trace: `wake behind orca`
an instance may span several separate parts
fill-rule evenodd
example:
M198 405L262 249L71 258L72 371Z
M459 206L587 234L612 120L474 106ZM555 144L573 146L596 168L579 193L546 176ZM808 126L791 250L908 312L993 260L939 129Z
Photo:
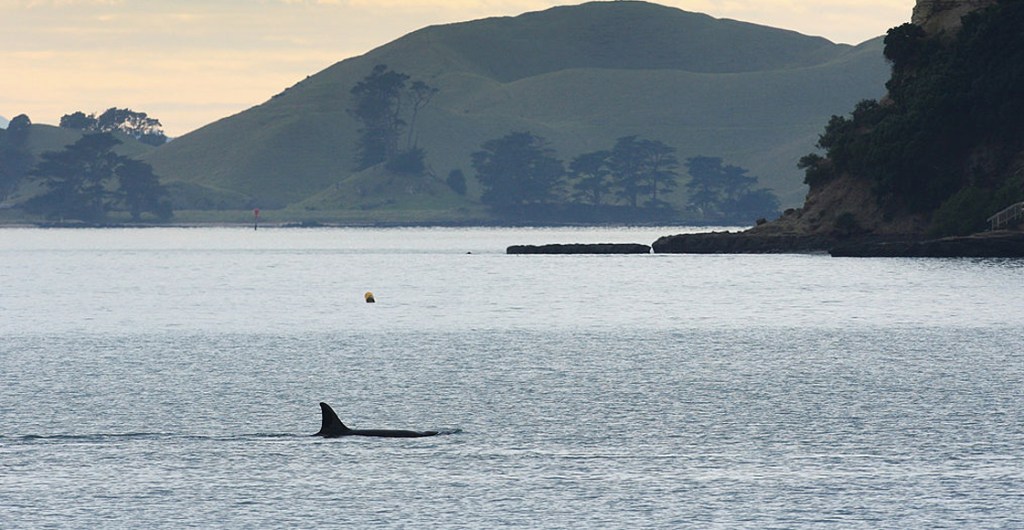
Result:
M322 425L320 431L313 436L321 436L326 438L330 438L346 436L365 436L374 437L407 438L433 436L440 434L438 431L422 431L400 430L372 429L351 429L344 425L333 410L328 404L321 402L320 405L322 412Z

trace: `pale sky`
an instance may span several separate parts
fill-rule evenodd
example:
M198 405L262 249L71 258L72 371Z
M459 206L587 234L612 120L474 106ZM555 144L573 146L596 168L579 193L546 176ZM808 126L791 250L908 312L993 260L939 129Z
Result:
M509 15L582 2L565 0L0 0L0 116L28 115L34 123L58 124L61 115L77 111L98 113L110 107L127 107L160 119L168 136L178 136L263 102L302 79L348 57L357 56L424 26ZM910 19L915 0L663 0L656 3L716 16L788 29L853 45L877 36Z

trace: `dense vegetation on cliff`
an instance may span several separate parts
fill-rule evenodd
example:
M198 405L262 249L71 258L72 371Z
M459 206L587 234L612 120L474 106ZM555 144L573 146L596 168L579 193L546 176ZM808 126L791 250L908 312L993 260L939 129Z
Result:
M833 116L818 144L827 156L809 155L800 161L806 172L806 182L814 187L844 174L871 179L876 198L889 209L930 214L934 235L963 234L984 228L986 218L1006 206L1024 200L1024 170L1021 158L1024 146L1024 56L1024 2L1004 2L966 16L962 30L953 37L947 34L929 35L920 27L909 23L890 30L885 40L885 55L894 66L888 96L880 102L868 99L858 104L850 117Z

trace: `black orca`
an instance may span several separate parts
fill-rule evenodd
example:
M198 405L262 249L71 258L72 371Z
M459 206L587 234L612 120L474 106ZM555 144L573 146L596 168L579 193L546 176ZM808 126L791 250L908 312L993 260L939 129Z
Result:
M351 429L344 425L333 410L328 404L321 402L320 405L322 412L322 426L319 432L314 435L329 438L347 436L362 436L403 438L422 437L438 435L439 431L421 431L399 430L371 429Z

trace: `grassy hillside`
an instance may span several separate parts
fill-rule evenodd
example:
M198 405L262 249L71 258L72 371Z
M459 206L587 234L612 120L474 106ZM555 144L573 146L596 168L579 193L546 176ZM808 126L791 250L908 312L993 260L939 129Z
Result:
M32 154L37 157L46 151L60 151L79 140L84 135L81 131L40 124L32 124L29 129L29 133L26 139L25 148ZM157 148L145 144L124 133L117 132L112 134L122 143L114 148L114 151L121 155L133 158L140 158Z
M380 210L381 221L402 208L448 207L466 199L449 196L441 206L428 193L412 201L348 197L362 176L352 174L357 124L347 113L350 89L380 63L441 89L419 119L417 141L427 152L427 164L441 179L450 169L461 168L470 180L470 200L478 193L469 160L481 143L519 129L548 138L565 161L583 152L610 147L616 138L634 133L675 147L680 159L698 155L717 156L748 168L777 192L786 206L801 203L805 190L795 162L813 147L823 124L861 99L881 96L888 73L878 40L854 48L786 31L705 16L643 2L602 2L550 9L536 13L425 28L361 56L343 61L306 79L263 104L183 136L145 156L163 178L179 181L194 191L209 188L238 195L263 208L295 208Z
M507 82L569 68L594 68L640 70L680 70L702 73L733 73L815 65L833 56L835 46L825 39L798 35L785 31L726 20L643 2L597 2L574 6L558 7L517 17L493 18L474 22L430 27L413 33L378 51L385 59L389 55L408 55L410 51L437 50L462 70L502 82ZM424 69L422 75L441 74L453 69L447 65L432 72Z

